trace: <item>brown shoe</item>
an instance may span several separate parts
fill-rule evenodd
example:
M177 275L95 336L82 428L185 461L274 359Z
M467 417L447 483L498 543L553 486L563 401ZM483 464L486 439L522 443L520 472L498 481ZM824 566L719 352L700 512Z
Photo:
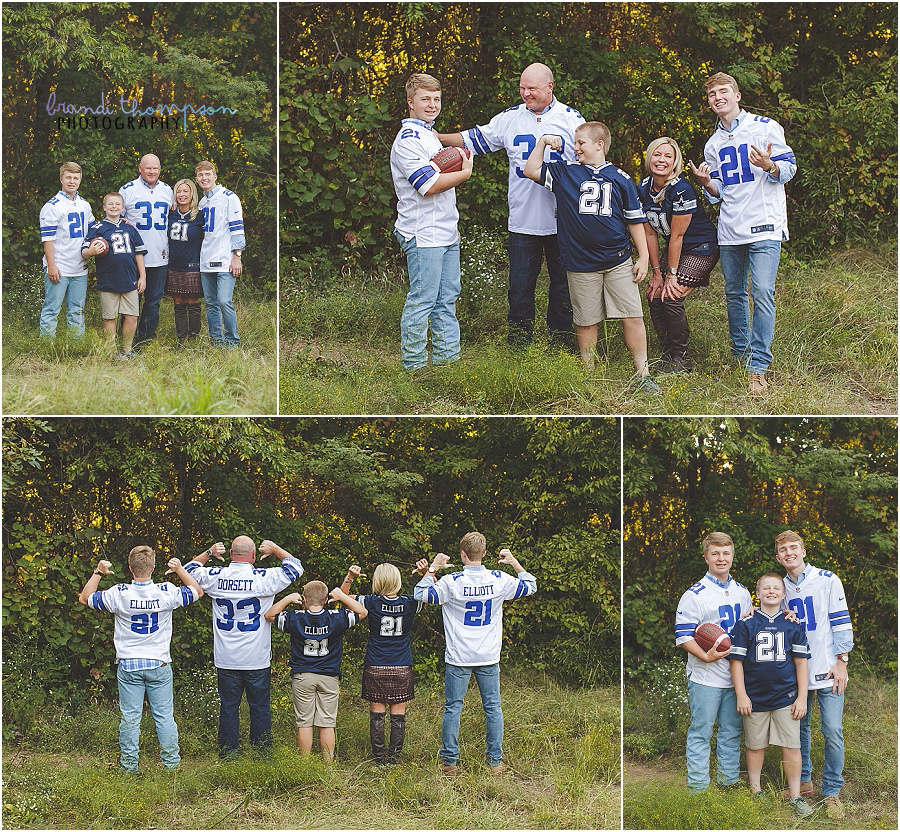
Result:
M452 764L440 763L440 769L441 773L446 776L452 778L458 776L459 772L457 764Z
M812 781L802 781L800 785L800 796L806 798L812 797L814 792ZM787 801L791 799L789 789L785 789L780 792L781 799Z
M835 795L836 796L829 796L824 798L826 814L829 819L836 820L840 820L845 818L845 813L839 796Z
M749 396L754 397L763 396L767 392L768 384L764 373L751 372L749 375Z
M503 774L507 769L506 764L501 760L498 764L494 765L490 765L489 767L493 776L499 776Z

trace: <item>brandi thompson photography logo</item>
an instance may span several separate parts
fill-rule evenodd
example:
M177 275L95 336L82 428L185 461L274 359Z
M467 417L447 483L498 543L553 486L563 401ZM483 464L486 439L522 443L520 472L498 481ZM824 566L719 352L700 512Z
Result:
M121 94L117 101L103 92L98 106L78 105L57 100L56 91L49 94L45 112L55 119L57 130L111 130L188 130L188 116L194 115L237 114L236 110L225 106L213 107L207 105L177 104L162 104L141 108L138 100Z

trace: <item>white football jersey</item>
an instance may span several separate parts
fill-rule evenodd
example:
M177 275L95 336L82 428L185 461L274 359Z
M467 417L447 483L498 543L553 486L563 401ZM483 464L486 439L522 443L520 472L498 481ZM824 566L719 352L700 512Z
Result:
M45 204L40 211L39 220L42 243L51 240L54 244L54 261L62 276L75 277L87 274L87 261L82 258L81 249L89 224L95 220L89 203L77 194L71 200L64 192L60 191ZM47 267L47 259L44 255L43 266Z
M708 573L682 595L677 608L675 623L675 642L677 646L692 639L695 628L703 623L710 622L717 624L730 634L734 624L744 616L751 607L751 595L747 589L731 577L724 588ZM730 672L730 664L727 657L713 662L705 662L691 654L687 654L687 675L690 681L715 688L732 688L733 684Z
M114 638L117 660L137 658L151 659L166 663L171 662L170 645L172 634L172 610L189 604L197 600L199 596L193 588L185 586L179 587L168 582L139 584L119 584L107 590L94 592L88 599L88 606L115 614Z
M848 652L852 647L852 626L842 581L832 572L805 564L803 581L798 586L787 578L783 579L786 593L785 605L795 612L805 628L811 655L809 663L808 689L831 688L833 679L826 679L827 674L837 661L835 646L835 633L843 633L842 641L846 643Z
M424 248L450 246L459 240L455 187L438 194L429 195L429 191L438 180L439 170L430 160L443 147L426 122L408 117L402 121L402 125L392 145L390 159L392 179L398 202L395 229L405 240L416 237L416 246Z
M516 577L499 570L488 570L482 566L468 565L461 571L444 576L435 584L427 574L414 589L414 597L427 603L440 604L442 608L446 644L445 662L458 666L475 666L497 664L500 659L502 636L502 606L504 601L525 597L536 592L536 579L530 573L522 572Z
M217 668L236 670L259 670L271 665L271 624L263 617L273 604L274 596L300 577L304 570L299 560L293 557L286 557L277 568L260 569L247 562L233 562L226 566L202 567L198 561L192 561L184 567L212 600L214 647L214 663Z
M544 187L524 177L525 163L540 137L546 134L558 135L564 140L561 153L545 149L544 161L574 161L574 130L586 120L575 110L554 98L548 110L540 114L533 113L523 102L494 116L487 125L477 126L462 132L464 143L472 152L479 154L505 149L509 159L508 198L509 210L508 230L512 232L540 236L557 234L556 215L556 197Z
M202 196L198 204L204 218L204 236L201 249L200 266L201 272L224 272L229 270L233 250L243 250L245 246L244 226L241 202L234 193L217 184L208 194Z
M159 179L151 189L142 178L138 178L122 186L119 190L125 205L123 217L139 231L142 239L147 247L147 252L144 256L145 267L156 267L168 264L168 220L169 210L174 202L173 190L170 186Z
M718 223L718 245L740 245L762 240L782 241L788 239L786 200L784 184L797 171L794 153L786 143L783 129L776 121L742 110L732 130L725 129L719 121L714 133L705 145L704 158L718 187L721 201ZM779 182L762 169L750 163L748 156L752 145L763 151L767 146L772 142L771 159L779 165Z

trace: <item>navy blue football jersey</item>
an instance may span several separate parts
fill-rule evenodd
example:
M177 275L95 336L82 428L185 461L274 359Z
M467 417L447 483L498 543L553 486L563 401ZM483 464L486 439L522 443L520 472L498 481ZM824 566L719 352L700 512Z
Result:
M743 661L745 687L754 711L773 711L790 705L796 700L798 688L794 658L809 659L810 654L805 631L802 625L786 620L781 612L770 617L757 608L752 616L739 620L731 631L732 649L728 658Z
M202 213L198 211L194 219L190 219L190 212L183 212L173 209L168 214L169 269L174 271L191 272L200 271L200 255L204 234L204 221Z
M632 245L628 224L647 222L635 184L627 174L608 162L596 167L574 162L549 162L542 165L539 183L556 194L559 247L564 264L569 271L584 272L608 270L630 259Z
M690 183L680 177L667 186L666 193L661 203L655 203L651 195L652 177L646 177L637 188L650 226L661 236L668 240L670 236L673 215L691 215L691 221L684 235L682 245L682 253L692 253L708 256L718 253L717 238L717 230L701 205L696 191Z
M139 278L136 260L136 254L146 255L147 249L138 231L121 219L117 222L105 219L90 223L83 247L88 247L93 239L103 237L109 245L109 251L105 256L95 257L97 285L97 290L117 293L127 293L136 289Z
M328 676L340 677L340 667L342 656L342 634L357 622L356 614L345 609L327 610L315 612L304 610L283 611L276 616L274 623L277 629L290 634L290 664L292 673L310 672Z
M422 603L409 596L388 597L372 595L370 596L357 596L357 600L365 606L368 611L369 634L364 664L368 666L409 666L413 665L410 634L414 617L422 609Z

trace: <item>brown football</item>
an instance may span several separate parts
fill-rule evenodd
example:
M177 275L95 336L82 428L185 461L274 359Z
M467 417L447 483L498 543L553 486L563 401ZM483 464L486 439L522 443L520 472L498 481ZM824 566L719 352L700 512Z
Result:
M447 173L461 171L463 164L463 151L468 157L470 154L467 148L451 147L443 148L434 155L431 160L436 166L441 173Z
M694 632L694 638L697 643L704 651L709 651L714 645L719 653L726 650L731 647L731 641L724 629L715 623L707 622L698 626Z

